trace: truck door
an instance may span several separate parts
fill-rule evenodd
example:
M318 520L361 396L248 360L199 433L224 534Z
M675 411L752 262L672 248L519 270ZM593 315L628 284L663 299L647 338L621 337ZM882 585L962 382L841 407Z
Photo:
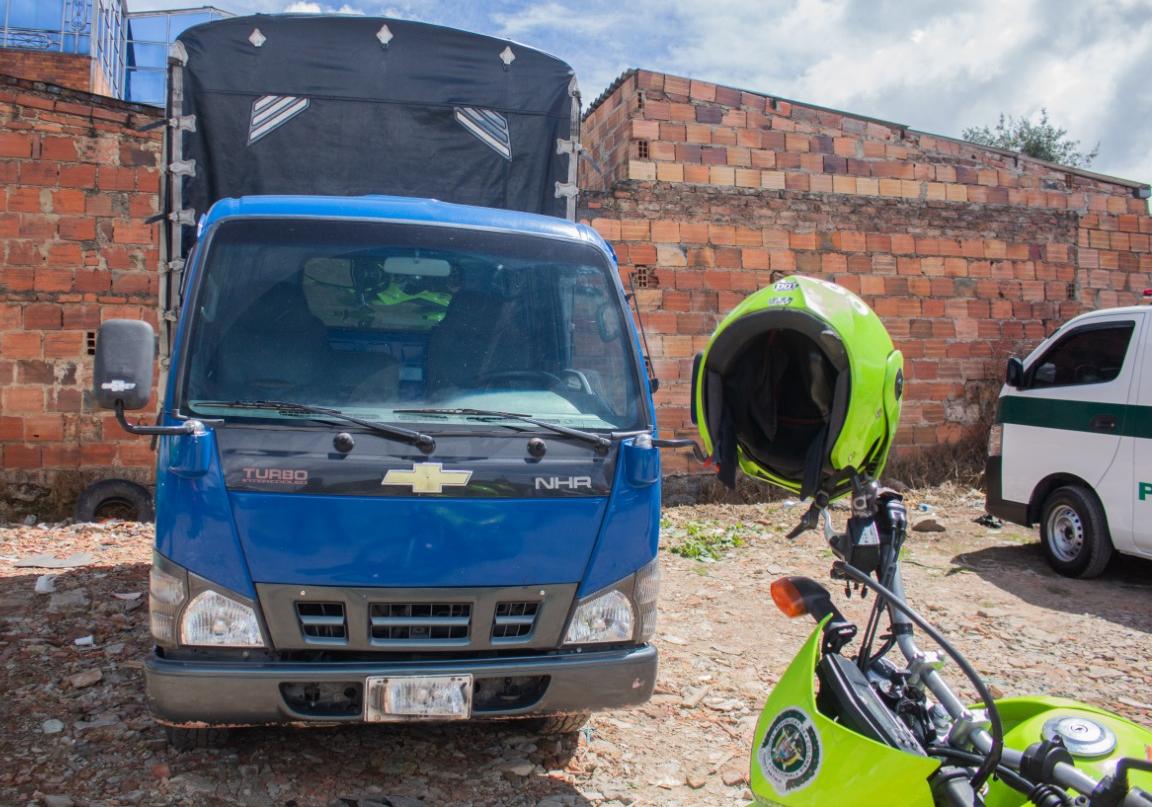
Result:
M1070 328L1031 357L1020 388L1011 390L1000 401L1003 436L1003 481L1004 499L1029 503L1038 483L1054 473L1074 474L1100 493L1100 484L1116 460L1124 430L1129 395L1136 372L1133 346L1137 317L1130 314L1093 317ZM1104 501L1109 523L1125 529L1130 521L1115 522L1108 501Z
M1125 476L1125 483L1117 492L1117 498L1125 501L1129 510L1131 550L1134 554L1152 557L1152 312L1142 312L1142 326L1137 354L1139 375L1134 384L1119 456L1130 460L1131 476ZM1122 551L1127 551L1114 536L1114 545Z

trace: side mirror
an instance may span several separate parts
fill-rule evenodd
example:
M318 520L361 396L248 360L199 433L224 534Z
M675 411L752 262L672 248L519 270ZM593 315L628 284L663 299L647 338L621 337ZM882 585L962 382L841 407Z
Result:
M106 409L116 409L118 405L126 410L144 409L150 402L156 346L155 332L149 323L135 320L115 319L103 323L98 331L93 377L93 391L99 405Z
M1012 357L1007 362L1005 383L1010 387L1019 388L1023 384L1024 378L1024 370L1022 361L1016 357Z

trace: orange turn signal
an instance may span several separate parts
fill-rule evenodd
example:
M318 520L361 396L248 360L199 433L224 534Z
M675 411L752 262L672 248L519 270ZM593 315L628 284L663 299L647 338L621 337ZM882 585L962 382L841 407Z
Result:
M788 617L793 618L805 615L808 611L803 595L789 577L781 577L772 582L770 588L771 597L780 611Z

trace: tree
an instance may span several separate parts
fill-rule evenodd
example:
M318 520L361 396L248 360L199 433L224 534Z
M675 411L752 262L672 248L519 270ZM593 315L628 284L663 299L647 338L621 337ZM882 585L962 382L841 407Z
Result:
M1034 123L1026 117L1018 117L1001 115L994 129L986 126L965 128L962 134L963 139L981 145L1019 152L1032 157L1064 165L1076 167L1088 167L1099 152L1099 142L1089 153L1080 152L1080 141L1069 139L1067 130L1056 126L1049 121L1047 110L1041 107L1038 122Z

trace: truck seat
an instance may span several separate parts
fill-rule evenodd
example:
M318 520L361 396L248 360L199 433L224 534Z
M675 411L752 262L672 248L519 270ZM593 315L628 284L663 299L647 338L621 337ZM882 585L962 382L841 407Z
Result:
M226 332L216 352L213 364L213 387L220 399L287 399L314 403L331 401L331 395L325 392L323 380L331 367L332 352L329 346L327 328L310 310L301 288L297 283L279 282L249 305Z
M442 396L452 390L475 390L484 376L509 370L531 369L529 358L531 346L526 343L517 315L518 301L475 290L462 290L453 297L442 321L429 335L427 347L426 374L426 390L429 398Z

